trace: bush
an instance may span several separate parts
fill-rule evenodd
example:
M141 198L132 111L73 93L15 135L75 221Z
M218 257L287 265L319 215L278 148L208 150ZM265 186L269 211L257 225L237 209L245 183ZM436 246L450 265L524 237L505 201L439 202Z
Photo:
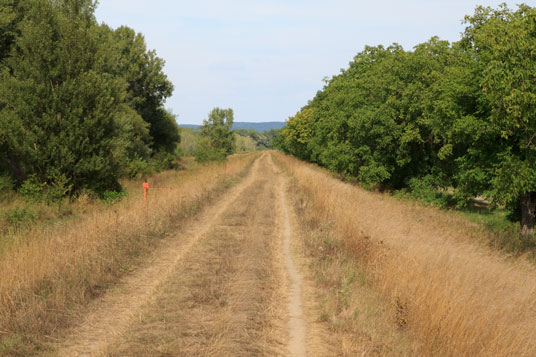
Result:
M448 196L445 194L439 191L437 185L435 185L433 181L433 177L429 176L418 178L413 178L409 180L409 184L410 192L411 196L419 200L421 200L436 206L443 207L447 207L448 203Z
M36 217L35 212L25 207L23 208L15 208L6 212L5 215L5 219L8 224L19 227L23 223L34 221Z
M32 174L23 182L19 189L19 193L23 195L26 201L31 202L39 202L43 200L43 192L46 185L45 183L40 183L37 178L38 175Z
M216 149L212 146L210 141L206 138L201 138L198 143L198 147L195 153L195 159L197 162L220 161L224 161L227 155L226 155L225 151Z
M173 153L166 152L164 151L160 151L154 155L154 156L151 160L154 164L157 169L157 171L173 169L179 168L178 161L180 157L177 152Z
M59 201L70 193L72 189L73 185L70 184L70 180L63 174L58 174L53 177L53 182L43 186L44 200L48 204Z
M141 159L134 159L128 163L126 170L126 175L130 178L140 178L144 175L148 174L150 170L149 165L147 162Z
M65 175L61 174L54 177L52 183L40 183L36 175L31 175L23 182L18 191L24 197L25 201L30 203L43 202L50 204L59 201L70 193L73 186L69 182Z
M195 154L195 158L197 162L219 161L224 161L226 157L225 153L212 149L208 149L210 150L198 150Z
M121 201L123 197L127 196L127 192L123 191L115 192L117 191L103 191L101 200L106 204L113 204L117 203Z
M1 198L8 195L13 191L14 187L14 185L12 180L9 176L5 175L0 175L0 198Z

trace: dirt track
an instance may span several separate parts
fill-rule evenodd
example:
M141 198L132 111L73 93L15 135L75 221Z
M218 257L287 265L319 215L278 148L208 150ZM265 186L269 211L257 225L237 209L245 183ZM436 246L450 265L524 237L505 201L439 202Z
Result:
M286 179L274 164L269 154L264 154L256 161L247 177L225 194L223 198L187 223L156 252L148 262L124 279L90 307L77 326L55 345L53 355L68 356L93 355L139 356L170 355L200 356L204 355L223 356L279 355L306 356L308 328L302 301L302 277L293 257L291 241L298 227L293 222L286 192Z

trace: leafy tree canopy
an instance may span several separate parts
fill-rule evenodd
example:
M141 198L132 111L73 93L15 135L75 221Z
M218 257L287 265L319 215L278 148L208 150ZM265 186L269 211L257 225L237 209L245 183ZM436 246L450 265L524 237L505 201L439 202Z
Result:
M460 175L466 182L469 188L476 186L485 188L485 194L496 203L515 205L521 204L523 212L522 222L524 234L532 234L536 204L536 9L521 4L515 12L503 4L497 9L486 7L478 7L473 16L466 17L467 28L464 34L463 43L474 57L477 68L477 77L482 99L490 109L489 114L478 118L479 126L483 128L482 132L473 136L468 154L461 158L462 168Z
M98 25L94 15L96 0L0 0L0 136L0 174L7 174L20 186L28 180L55 193L57 197L85 190L97 192L120 189L118 177L132 172L131 165L141 167L139 163L163 158L159 152L173 153L180 138L175 117L162 107L173 88L162 71L163 61L152 51L147 51L142 36L125 26L114 31L104 25Z
M233 109L226 109L214 108L209 114L208 119L204 120L200 130L200 135L204 140L201 141L198 157L198 160L203 161L217 159L223 159L234 152L235 148L234 137L232 128L233 120Z
M435 37L415 47L413 51L406 51L398 45L367 47L355 56L349 67L327 81L325 86L296 116L289 119L277 140L282 149L300 158L316 162L344 175L354 177L367 186L400 189L422 189L426 186L433 190L453 187L459 204L464 204L469 198L482 195L496 204L505 204L515 212L519 211L524 234L532 237L536 207L536 9L522 4L515 11L502 4L498 9L478 7L473 16L466 17L467 27L461 41L451 44Z

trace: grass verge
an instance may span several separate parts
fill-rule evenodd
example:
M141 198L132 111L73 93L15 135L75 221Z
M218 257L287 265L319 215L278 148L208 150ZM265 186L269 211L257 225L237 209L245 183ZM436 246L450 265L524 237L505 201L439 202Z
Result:
M289 189L293 207L301 230L297 235L297 248L308 269L310 279L313 284L318 307L314 311L314 319L329 329L330 344L335 348L331 352L337 355L348 356L364 355L369 356L383 356L387 355L408 356L418 355L418 348L405 329L402 315L381 294L370 279L361 258L363 254L355 254L356 251L369 250L367 242L358 242L358 246L340 239L332 223L318 220L316 208L310 206L311 200L294 177L289 181ZM292 173L274 156L274 162L285 171Z
M416 196L403 190L394 192L393 197L399 199L416 203L425 207L433 207L444 211L472 222L476 223L481 231L482 242L494 249L510 254L519 256L524 255L528 257L536 264L536 240L527 240L522 238L520 223L513 221L508 218L509 212L503 207L495 207L489 203L482 199L473 199L465 207L457 208L451 194L430 189L427 196Z
M319 260L329 261L318 271L329 270L336 278L330 299L339 299L360 289L357 282L364 279L370 285L392 321L419 343L419 355L494 356L519 355L536 355L536 302L533 297L536 292L536 268L523 257L515 259L492 250L480 243L486 239L475 224L453 214L413 203L395 199L389 196L366 191L333 178L323 170L277 153L278 159L287 167L305 197L299 204L311 216L314 229L330 231L330 235L320 235L312 246L321 249ZM344 273L349 260L356 277ZM350 319L341 321L345 329L353 325ZM352 315L354 311L350 308L340 310ZM398 348L385 354L400 354ZM331 262L336 262L335 268L331 268ZM338 307L327 311L339 311Z

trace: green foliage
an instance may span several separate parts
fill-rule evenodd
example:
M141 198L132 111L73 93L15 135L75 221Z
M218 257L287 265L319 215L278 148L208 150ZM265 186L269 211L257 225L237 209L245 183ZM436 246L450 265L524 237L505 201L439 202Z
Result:
M178 127L175 116L163 108L165 99L172 94L173 86L163 72L164 62L161 58L157 57L155 51L147 51L144 36L123 25L112 33L113 44L119 56L118 60L113 65L113 73L124 78L127 83L127 103L148 123L150 138L145 138L145 142L150 144L155 152L164 151L172 153L180 139Z
M66 3L57 8L47 1L35 1L19 26L21 33L16 39L9 57L6 62L10 70L3 73L0 79L0 101L7 104L0 112L0 133L8 151L6 168L17 180L22 181L31 175L36 175L41 183L52 183L55 177L68 177L72 185L77 189L85 187L95 189L117 187L117 164L111 156L105 154L113 151L118 129L114 118L122 98L122 82L102 71L100 58L106 56L107 48L100 42L92 13L93 4L89 2Z
M242 140L242 145L247 146L247 150L241 150L243 151L260 150L273 148L273 140L277 135L279 131L278 129L272 129L265 131L261 133L254 129L233 129L234 133L238 136L236 140ZM251 147L251 143L256 147L253 148ZM237 151L239 146L237 141Z
M126 27L113 30L106 26L97 24L94 14L96 2L91 0L58 1L38 0L0 0L0 119L0 172L8 175L17 187L28 192L27 196L48 202L86 190L100 193L110 190L120 190L119 176L136 176L147 167L155 171L175 166L173 157L180 138L175 116L163 108L164 100L172 94L173 86L162 71L164 63L153 51L147 51L143 36ZM41 193L31 191L30 182L40 187Z
M17 34L17 25L21 18L21 11L17 11L20 7L15 0L0 0L0 29L3 29L0 32L0 69L2 62L8 55L15 38Z
M199 138L199 130L194 130L190 128L181 127L181 141L179 146L184 156L194 156L197 149L198 142Z
M261 146L265 146L263 147L267 149L272 149L276 147L276 139L280 133L281 129L271 129L262 133L261 134L261 142L257 145Z
M127 196L127 192L125 191L118 191L120 192L112 191L104 191L101 196L102 196L101 199L103 203L108 204L114 204L120 202L123 198Z
M281 135L283 139L282 146L284 150L293 154L299 158L304 159L308 158L310 154L308 147L309 142L312 136L312 132L313 108L305 108L293 117L289 118L285 127L281 129Z
M214 147L209 139L205 137L200 137L197 143L197 146L194 157L195 157L196 161L200 162L217 161L224 161L227 156L225 151Z
M446 208L449 203L449 196L445 193L440 191L435 184L434 180L432 176L429 176L421 178L414 178L410 179L408 184L411 194L414 198L428 203L438 207Z
M130 178L134 178L138 179L147 174L148 174L150 169L147 161L142 159L136 158L129 162L127 166L123 168L123 176L129 177Z
M20 208L18 207L13 209L6 212L5 215L5 219L8 224L17 227L21 226L23 224L34 221L36 217L35 213L30 209L26 207Z
M200 138L196 154L196 160L199 161L220 160L224 159L235 151L234 133L232 129L233 119L233 109L226 109L214 108L210 113L208 119L203 121L204 123L200 130Z
M478 7L473 16L466 17L467 28L460 42L451 44L435 37L415 47L413 51L406 51L399 45L367 47L355 56L348 68L325 82L325 87L295 116L288 120L275 142L283 151L324 166L345 176L356 177L364 186L385 189L403 189L412 191L414 196L442 206L447 204L446 197L436 193L452 187L459 207L468 204L473 197L484 196L496 205L505 205L510 208L520 207L523 230L531 234L536 210L536 82L536 35L536 9L521 4L515 12L503 4L497 9Z
M44 202L49 204L62 198L69 192L71 191L71 186L65 176L61 175L53 177L49 183L40 181L37 175L31 174L21 185L19 188L19 193L23 195L24 199L28 202Z
M478 118L485 129L484 135L473 135L470 153L463 158L466 170L479 170L480 174L475 183L482 185L483 180L487 182L488 195L497 203L506 203L518 200L521 195L536 191L536 143L535 139L536 125L536 66L533 55L527 55L536 51L535 22L536 10L522 4L517 11L512 11L504 4L497 9L478 7L473 17L466 17L466 21L469 25L465 32L464 43L478 61L478 80L482 98L489 107L489 115ZM492 166L493 170L487 170L483 163L477 160L482 157L487 157L486 167Z
M19 193L23 195L27 201L34 202L38 202L42 201L43 197L43 192L45 188L46 184L38 181L37 175L33 174L21 184L19 189Z
M14 185L13 181L9 176L0 174L0 199L3 195L7 195L14 190Z
M155 154L151 160L151 162L156 169L155 171L175 169L178 169L178 162L179 156L178 152L171 153L164 151L160 151Z
M235 151L240 153L249 152L255 151L260 148L256 145L259 143L255 141L252 136L245 134L247 135L242 135L238 133L235 128Z
M455 49L446 42L433 38L428 42L418 46L414 52L406 52L399 45L368 47L354 58L347 70L327 81L324 89L299 113L289 120L281 132L283 149L301 158L316 162L344 175L354 176L367 185L399 188L407 186L409 179L432 174L434 166L448 170L450 165L446 163L456 147L451 143L443 128L445 119L435 120L444 114L436 108L448 109L454 117L461 111L456 108L449 108L450 97L438 93L437 86L444 81L447 63L452 60ZM426 95L422 93L422 88L434 88L434 92Z

